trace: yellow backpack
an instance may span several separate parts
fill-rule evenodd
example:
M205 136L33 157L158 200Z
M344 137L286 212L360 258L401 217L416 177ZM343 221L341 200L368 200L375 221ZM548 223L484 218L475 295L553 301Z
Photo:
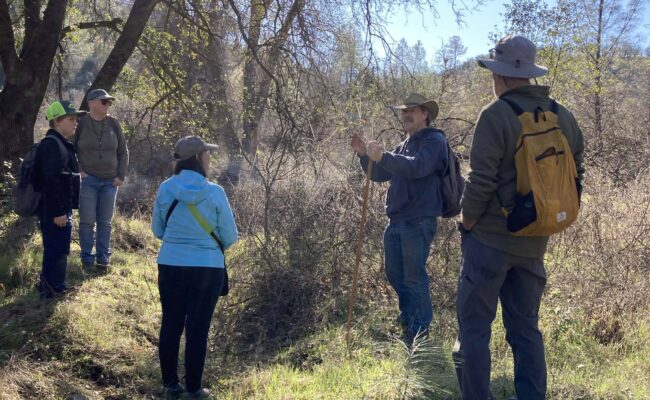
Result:
M516 143L515 160L517 183L517 192L513 207L505 208L501 202L509 230L516 236L547 236L564 230L576 220L579 212L579 199L577 189L577 171L572 151L558 123L558 104L551 99L550 110L545 112L539 106L532 112L525 112L518 104L501 97L515 111L521 124L521 131Z

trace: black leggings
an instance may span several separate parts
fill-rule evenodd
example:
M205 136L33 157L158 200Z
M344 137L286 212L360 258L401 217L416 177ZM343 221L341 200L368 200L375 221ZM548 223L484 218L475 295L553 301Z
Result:
M159 355L164 386L179 383L177 371L180 339L184 328L186 336L185 361L185 374L186 391L193 392L200 389L206 354L207 340L211 320L224 280L224 268L170 266L159 264L158 284L162 309L162 320L159 343Z

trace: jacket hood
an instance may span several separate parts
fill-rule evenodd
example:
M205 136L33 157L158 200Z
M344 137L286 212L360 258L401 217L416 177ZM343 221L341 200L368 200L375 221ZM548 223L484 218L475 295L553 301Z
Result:
M179 174L172 176L168 181L168 188L174 197L180 201L187 204L196 204L203 200L206 196L208 191L208 181L204 176L194 171L188 170L182 170Z

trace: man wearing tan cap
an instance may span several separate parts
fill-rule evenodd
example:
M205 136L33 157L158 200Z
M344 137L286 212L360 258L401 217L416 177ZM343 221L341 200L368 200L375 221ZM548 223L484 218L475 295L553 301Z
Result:
M367 172L368 162L374 162L371 179L376 182L390 182L386 200L386 211L389 221L384 237L385 261L385 272L391 285L398 295L401 325L403 330L402 340L410 347L416 335L426 336L433 314L426 263L431 243L436 231L436 217L442 215L441 177L448 164L447 142L443 132L429 126L438 114L438 104L418 94L411 94L399 105L393 107L401 112L403 125L408 137L391 152L385 151L381 143L374 141L367 142L356 134L352 136L351 147L359 157L362 169Z
M492 72L495 99L483 109L478 119L470 152L470 173L463 193L461 230L463 260L458 282L457 303L459 335L454 354L463 399L482 400L491 399L490 385L490 349L491 324L495 316L499 298L502 306L506 338L512 349L514 358L514 386L519 400L545 399L547 385L543 338L538 326L540 301L547 280L543 260L549 236L515 236L509 229L502 208L511 207L517 192L515 153L521 149L516 144L522 129L518 115L527 113L546 118L544 113L550 111L558 117L558 124L570 147L577 171L577 188L579 193L584 170L582 166L583 136L573 115L565 108L549 97L549 87L531 84L530 80L547 74L547 69L535 64L536 52L534 44L524 36L507 36L499 41L490 54L490 59L478 61L479 66Z

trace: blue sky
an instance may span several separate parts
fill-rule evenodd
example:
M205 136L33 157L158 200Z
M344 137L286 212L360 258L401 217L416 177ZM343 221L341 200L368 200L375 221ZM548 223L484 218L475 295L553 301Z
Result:
M449 0L437 0L436 4L439 17L435 18L432 13L427 10L424 15L413 9L406 11L401 7L397 7L389 19L388 31L396 42L403 38L412 46L420 39L427 53L427 61L431 61L443 42L447 41L450 37L456 35L460 37L464 45L468 48L465 58L486 54L493 45L489 40L488 35L503 26L503 19L500 14L504 11L504 5L510 2L506 0L486 0L484 5L478 7L473 11L465 11L464 22L459 26L452 11ZM650 1L645 0L644 14L637 32L641 34L642 47L647 48L650 44ZM466 4L471 7L473 0L466 0Z
M500 14L503 10L504 1L489 1L484 5L478 7L476 11L465 11L464 22L459 27L448 1L441 0L437 2L439 17L435 18L432 13L427 11L423 14L413 9L406 11L402 8L396 9L389 21L388 31L395 41L403 38L412 46L420 39L427 52L428 62L432 59L442 43L447 41L450 37L456 35L460 37L464 45L468 48L466 57L471 57L482 54L486 54L493 45L489 42L488 34L503 24Z

